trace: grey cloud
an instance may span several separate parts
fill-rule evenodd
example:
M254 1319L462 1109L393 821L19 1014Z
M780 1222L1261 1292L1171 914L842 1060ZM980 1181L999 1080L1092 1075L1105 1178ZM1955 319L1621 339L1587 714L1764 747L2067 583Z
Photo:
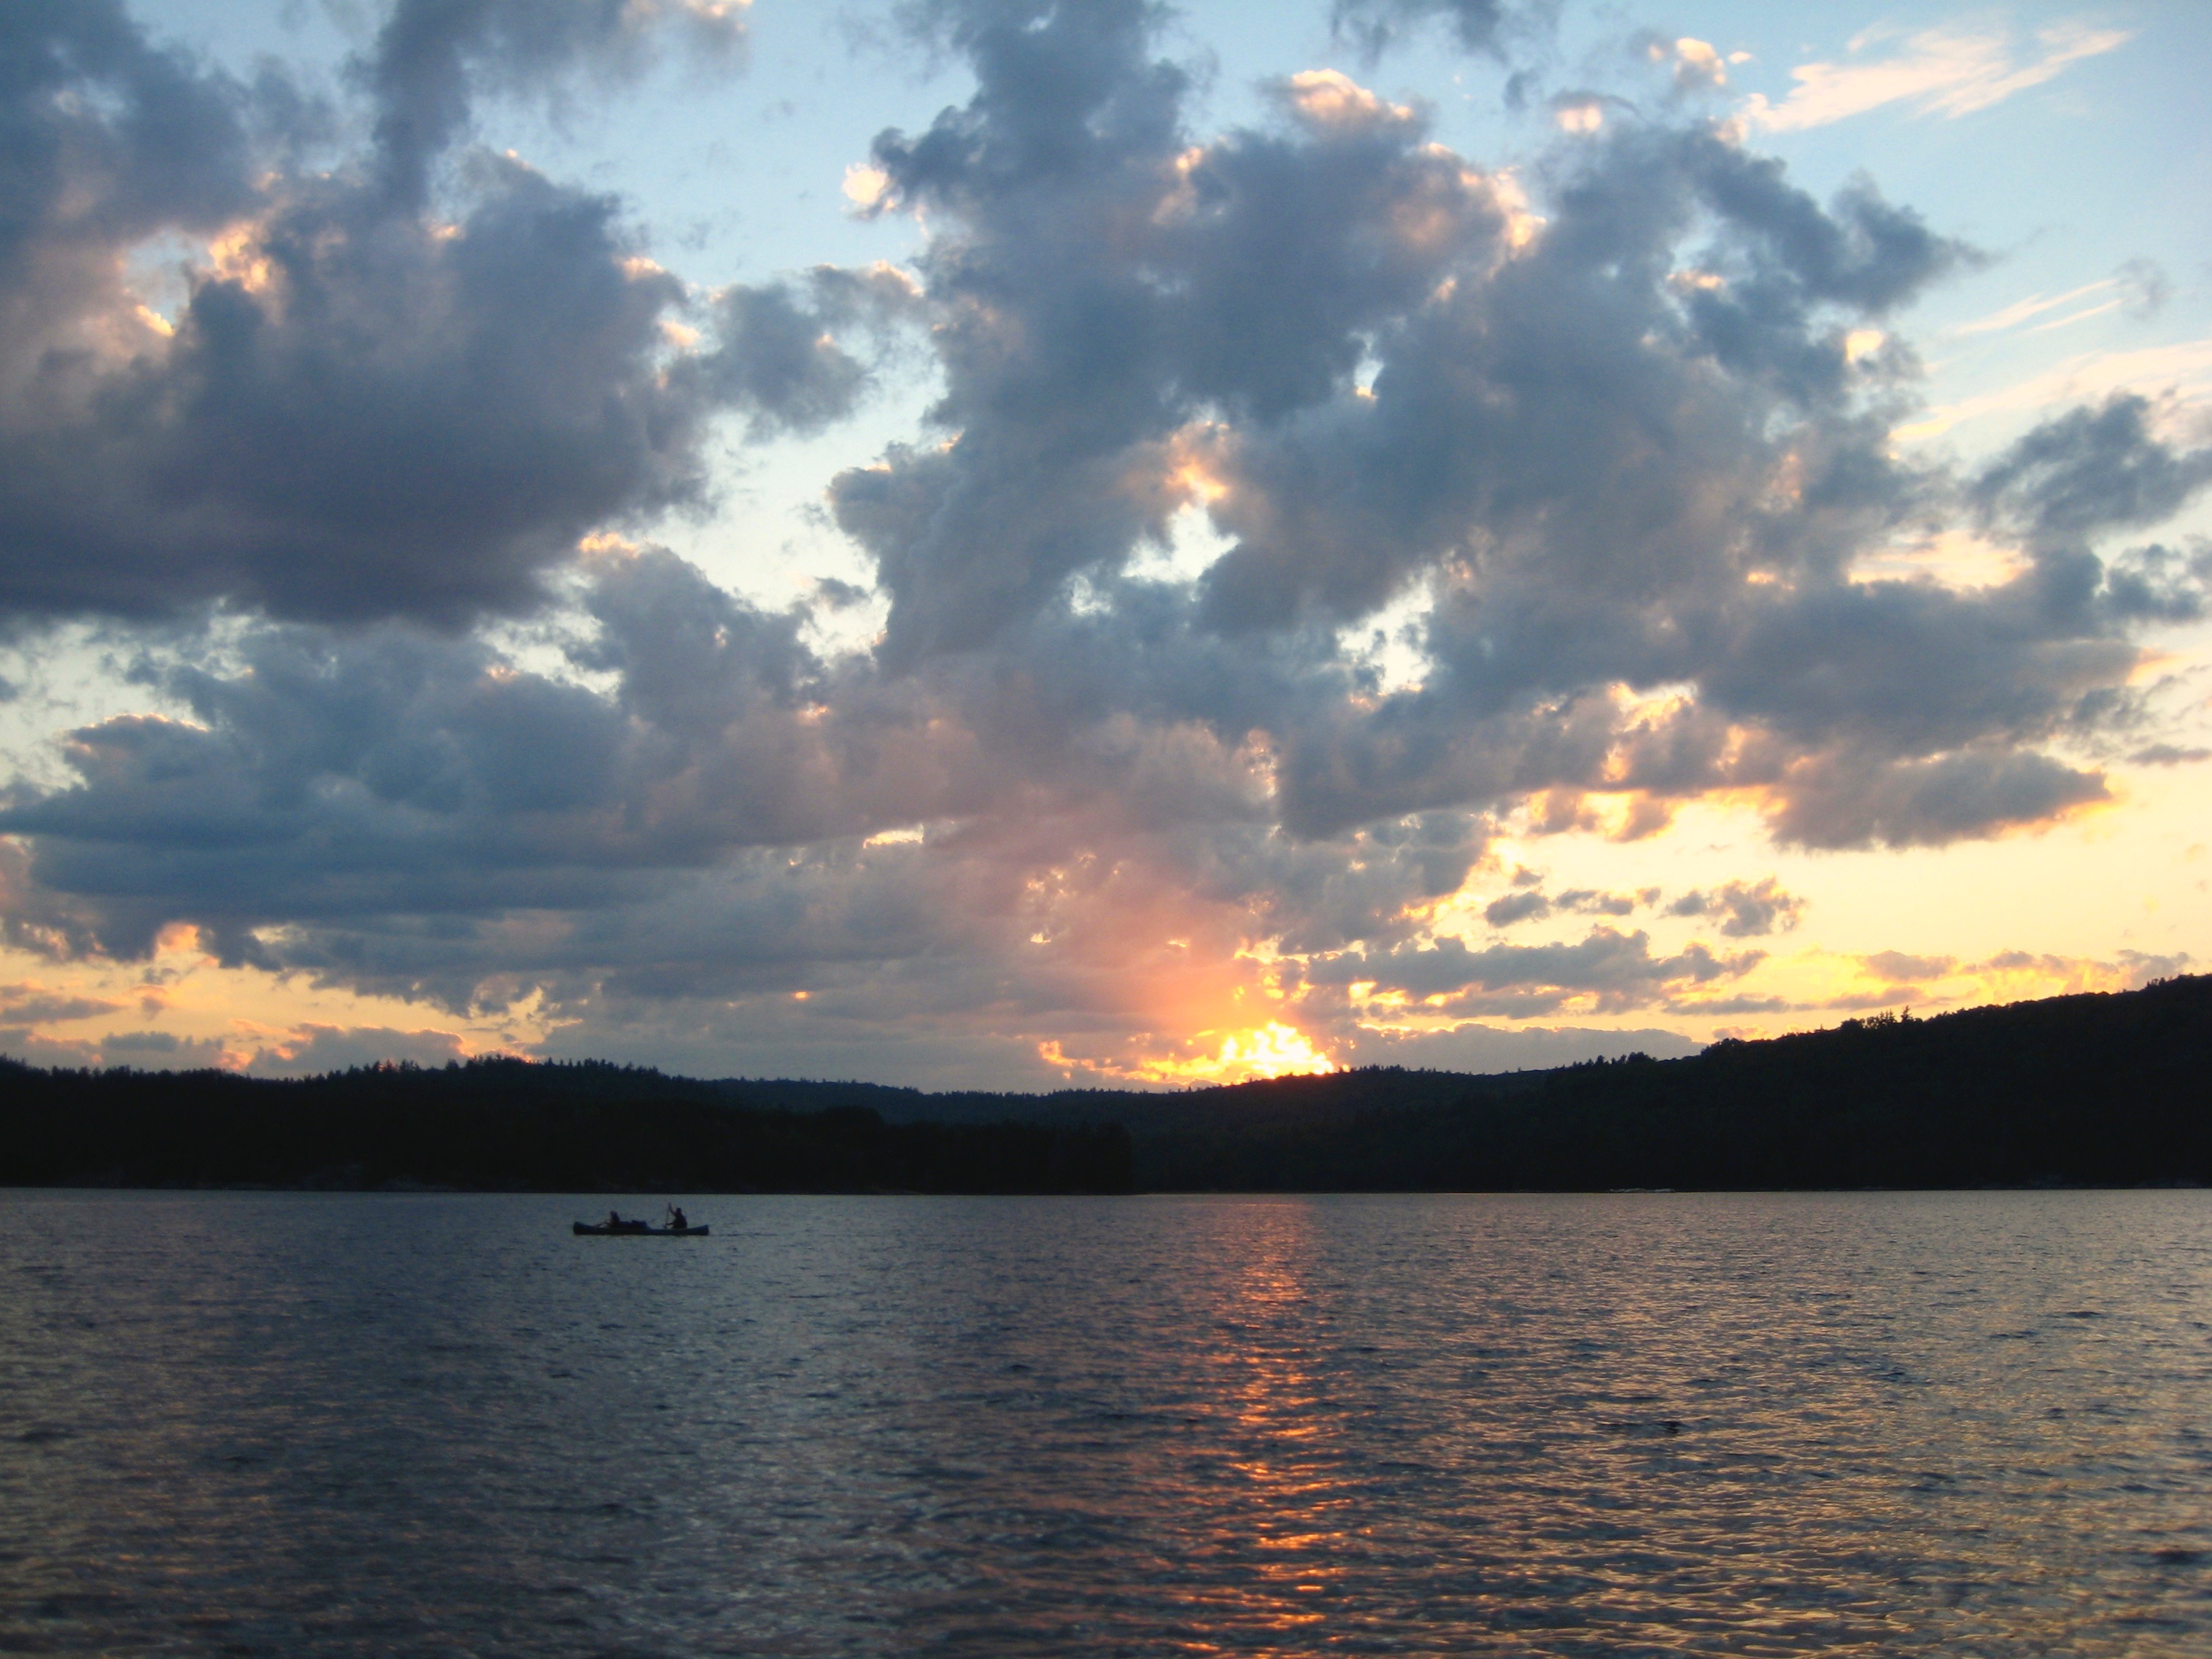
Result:
M2067 811L2110 798L2102 773L2075 770L2039 753L1969 750L1919 761L1886 762L1846 752L1803 768L1774 817L1774 829L1783 838L1816 847L1939 845L1972 835L1987 835L2007 827L2043 822Z
M1462 49L1505 58L1508 46L1518 39L1546 36L1554 24L1559 9L1556 0L1333 0L1331 28L1339 37L1354 40L1370 60L1431 21L1446 24L1452 37Z
M2127 313L2139 320L2148 320L2158 315L2173 292L2171 280L2156 261L2138 257L2124 262L2115 273L2128 291Z
M1595 994L1600 1007L1608 1012L1657 1002L1668 985L1700 984L1746 973L1763 957L1756 951L1723 958L1697 944L1668 958L1652 956L1648 935L1598 926L1580 942L1528 946L1498 944L1476 951L1448 937L1425 946L1409 942L1387 951L1341 954L1309 968L1308 977L1317 984L1347 985L1364 981L1419 999L1448 997L1447 1012L1510 1012L1522 1015L1559 1006L1577 995Z
M677 381L700 392L705 404L748 410L757 438L781 429L800 433L817 431L852 411L869 381L869 368L839 344L832 331L843 326L881 340L899 321L919 314L919 299L904 279L887 269L861 273L824 266L807 274L804 285L783 281L757 287L734 286L717 297L710 307L715 326L714 349L684 359L675 367Z
M2126 621L2191 622L2203 615L2208 594L2212 594L2212 543L2195 538L2186 552L2156 544L2126 550L2105 563L2100 600L2112 614Z
M1376 818L1591 786L1626 753L1638 825L1662 824L1671 799L1721 785L1770 789L1786 836L1838 845L1871 822L1827 823L1822 776L1941 768L1951 799L1899 834L1977 834L1955 811L1975 799L2002 815L2035 797L2015 767L2005 788L1960 793L1989 755L2095 724L2136 658L2124 634L2148 605L2124 571L2101 600L2102 566L2046 559L2015 584L1982 595L1848 580L1857 555L1948 510L1954 483L1890 459L1885 423L1859 408L1844 337L1975 256L1858 183L1824 206L1711 130L1623 125L1553 164L1545 229L1513 253L1501 199L1480 176L1428 148L1423 118L1326 77L1281 85L1282 128L1193 146L1181 125L1179 72L1152 60L1140 8L940 7L978 67L979 93L918 138L887 133L877 147L896 204L927 205L935 235L922 266L947 379L943 447L895 451L834 486L838 520L874 556L891 611L882 661L902 672L936 656L986 651L1059 684L1097 682L1146 719L1200 719L1229 742L1259 725L1277 744L1279 811L1298 833L1325 836ZM1418 632L1437 667L1419 689L1350 708L1328 627L1364 616L1423 578L1439 600ZM1207 511L1235 544L1198 584L1196 617L1121 573L1132 550L1161 530L1183 459L1222 486ZM1625 727L1600 687L1692 684L1694 707ZM1096 616L1074 663L1036 663L1029 644L1054 632L1080 588ZM1237 659L1284 690L1264 698L1207 671ZM1365 392L1349 376L1362 357L1381 366ZM2049 802L2089 798L2083 774ZM1711 280L1674 281L1692 258Z
M90 310L37 313L40 386L0 454L0 597L15 612L165 611L220 599L345 627L243 621L148 640L146 674L180 716L99 721L71 735L69 787L15 787L1 820L0 901L15 939L54 952L146 953L165 921L194 921L216 955L462 1007L526 995L682 1044L743 1039L834 1055L826 1031L991 1032L994 1043L1146 1030L1125 988L1281 951L1288 981L1325 1000L1358 969L1433 982L1464 1012L1540 1013L1579 994L1661 1007L1754 962L1601 928L1576 945L1419 947L1421 907L1460 888L1500 821L1588 828L1609 793L1639 830L1711 789L1763 800L1778 838L1817 847L1926 844L2000 832L2103 798L2104 781L2041 751L2130 730L2136 629L2201 614L2202 555L2160 544L2102 558L2083 539L2185 499L2197 465L2124 404L2054 421L1976 481L1889 456L1910 353L1853 364L1844 341L1972 256L1862 184L1823 204L1713 129L1619 120L1525 169L1540 225L1499 179L1437 146L1428 118L1327 75L1279 83L1256 129L1194 136L1183 71L1154 57L1158 9L1130 0L935 6L938 36L973 61L976 94L918 134L884 134L884 210L927 210L918 287L890 273L819 270L709 297L640 262L614 205L458 147L467 112L438 91L449 68L501 87L500 8L445 15L388 152L436 143L438 221L360 156L323 176L254 173L252 96L189 70L203 191L177 187L135 220L134 81L82 117L115 156L112 248L167 223L246 227L235 259L198 278L174 340L54 356ZM922 324L945 386L924 437L833 481L835 516L872 560L891 619L880 652L819 653L795 616L744 603L664 552L573 561L580 537L702 501L702 437L725 409L769 431L820 429L863 394L882 341ZM2020 578L1981 591L1854 579L1865 554L1974 515L2034 556ZM574 576L577 611L544 621L577 674L533 674L473 634L410 628L540 601L547 571ZM1390 691L1339 635L1411 597L1418 672ZM1196 582L1134 562L1194 504L1233 546ZM1500 905L1620 917L1627 896L1535 890ZM1786 922L1787 895L1717 903L1723 933ZM542 78L599 72L589 31L537 63ZM862 842L927 822L925 843Z
M873 554L892 604L886 653L896 662L981 646L1018 618L1055 602L1078 571L1110 572L1180 504L1155 483L1170 436L1210 408L1265 421L1312 405L1342 387L1361 358L1367 332L1418 301L1458 260L1496 246L1503 221L1488 187L1425 145L1425 122L1328 82L1278 88L1284 131L1239 133L1191 154L1181 125L1182 72L1149 58L1151 15L1142 5L1034 7L1038 27L1018 27L979 7L963 33L981 85L966 109L947 112L920 138L886 132L874 146L895 204L927 206L941 228L920 264L934 307L948 390L933 416L957 434L945 451L895 451L880 468L847 473L834 486L839 522Z
M125 1006L104 1000L82 997L58 997L21 985L0 988L0 1023L25 1025L80 1020L116 1012Z
M2137 394L2113 396L2098 410L2074 409L2040 425L2017 441L1973 480L1971 495L1985 521L2012 526L2042 547L2070 547L2111 528L2152 525L2170 517L2212 478L2212 447L2179 454L2152 434L2148 428L2149 402Z
M669 554L649 552L601 559L566 647L579 667L613 683L604 691L515 669L479 641L428 637L398 626L344 633L269 625L248 629L204 660L150 658L145 671L191 717L121 716L76 732L64 751L79 781L58 792L18 790L0 820L6 908L16 942L63 954L146 955L166 922L191 921L216 955L468 1006L489 977L541 975L575 993L595 975L666 990L787 981L805 963L950 949L975 926L1026 939L1012 919L1038 871L1054 871L1084 925L1111 942L1127 916L1187 927L1184 913L1098 902L1091 888L1145 877L1196 913L1234 915L1302 950L1393 937L1407 907L1456 890L1486 842L1482 820L1448 811L1371 825L1331 843L1297 842L1273 830L1247 767L1200 727L1152 728L1112 714L1073 734L989 687L880 681L863 661L822 662L799 640L798 617L747 606ZM853 843L872 830L949 817L970 822L930 847L862 853Z
M225 1055L225 1045L220 1038L184 1039L159 1030L104 1036L96 1045L99 1064L161 1070L207 1069L220 1066Z
M454 1034L434 1030L401 1030L386 1028L307 1024L277 1042L263 1042L243 1069L252 1075L284 1077L310 1076L356 1067L404 1062L434 1066L468 1058L471 1051Z
M653 0L576 0L549 5L542 0L395 0L370 52L353 65L356 76L373 94L377 108L375 136L384 188L410 206L419 206L427 197L430 166L468 131L474 96L481 90L537 90L580 69L617 78L636 72L649 58L652 33L662 23L678 19L689 24L693 50L726 52L743 44L742 10Z
M1541 918L1549 915L1552 907L1550 900L1540 891L1524 890L1501 897L1485 907L1484 918L1490 927L1501 928L1524 920Z
M102 1048L112 1054L118 1055L174 1055L185 1050L185 1041L168 1032L149 1030L114 1034L100 1040Z
M624 871L700 867L740 847L830 837L868 828L865 757L845 775L811 716L821 667L798 641L795 617L763 613L713 588L665 553L615 561L589 592L596 631L574 647L584 664L622 676L617 696L512 669L480 641L429 638L396 627L348 636L297 628L252 630L236 645L237 667L173 664L159 675L193 720L123 716L72 733L65 751L81 781L0 813L6 832L34 838L31 882L90 903L89 942L113 954L144 954L165 919L189 915L235 960L270 960L253 929L282 920L591 906L621 896ZM862 726L878 763L900 734Z
M702 437L716 411L734 406L764 427L811 428L849 409L866 375L855 358L811 342L831 320L859 318L874 279L818 272L805 289L732 289L703 315L710 338L687 359L665 331L691 304L679 281L640 261L613 201L557 185L511 160L467 154L434 204L421 170L465 130L466 91L480 79L508 84L641 52L641 31L693 9L679 5L527 5L514 0L410 0L395 9L363 76L380 100L381 161L294 173L258 151L247 129L257 94L151 46L115 6L17 8L0 27L0 49L20 65L0 106L26 179L0 249L0 611L154 615L221 599L293 617L349 620L403 613L447 623L541 600L541 576L591 531L702 498ZM172 336L119 285L124 253L164 230L227 234L226 254L194 270Z
M1710 892L1699 890L1685 894L1668 907L1668 914L1676 916L1721 915L1721 932L1728 937L1756 937L1793 929L1802 918L1807 902L1781 890L1776 878L1769 876L1754 884L1732 881Z
M0 220L0 264L12 301L11 335L22 325L22 310L55 303L64 283L92 275L86 268L108 246L173 224L210 227L250 200L246 91L225 77L203 73L183 54L150 46L118 0L22 0L0 14L0 145L9 160L8 212Z
M1730 544L1757 558L1712 507L1730 495L1770 538L1797 534L1812 556L1833 556L1820 543L1911 507L1917 484L1840 412L1794 437L1810 470L1797 527L1754 507L1777 453L1757 434L1781 416L1775 398L1822 406L1841 397L1845 368L1841 330L1817 321L1828 307L1869 315L1907 297L1956 261L1957 251L1863 188L1845 192L1830 213L1784 183L1778 164L1746 156L1708 133L1629 129L1560 174L1551 224L1534 246L1483 281L1466 273L1445 295L1402 315L1382 337L1372 398L1342 398L1224 447L1232 492L1212 508L1216 524L1241 540L1206 575L1211 616L1223 628L1281 623L1307 603L1352 616L1385 600L1417 567L1480 550L1486 588L1499 589L1525 560L1553 587L1537 598L1552 614L1515 615L1511 588L1493 594L1486 648L1516 647L1489 675L1565 646L1632 668L1639 607L1729 574ZM1720 234L1714 252L1741 280L1678 295L1667 283L1668 263L1704 214ZM1744 379L1715 379L1698 362L1707 356ZM1562 592L1577 577L1602 585Z
M119 1066L165 1071L210 1068L222 1063L226 1048L220 1038L185 1039L166 1031L149 1030L113 1034L94 1040L76 1040L50 1036L27 1030L0 1029L0 1044L9 1053L34 1064L64 1066Z
M2155 744L2133 752L2127 758L2134 764L2166 766L2197 763L2212 758L2212 750L2200 747L2183 747L2165 744Z
M1561 891L1554 901L1559 908L1581 914L1625 916L1632 913L1642 900L1636 895L1579 889Z
M1485 921L1494 927L1502 927L1523 920L1541 919L1557 911L1620 917L1632 914L1640 902L1638 896L1585 889L1573 889L1549 896L1539 890L1522 890L1492 902L1484 911Z
M1948 956L1927 957L1885 950L1860 958L1868 970L1895 985L1918 980L1939 979L1948 975L1957 965L1955 958Z

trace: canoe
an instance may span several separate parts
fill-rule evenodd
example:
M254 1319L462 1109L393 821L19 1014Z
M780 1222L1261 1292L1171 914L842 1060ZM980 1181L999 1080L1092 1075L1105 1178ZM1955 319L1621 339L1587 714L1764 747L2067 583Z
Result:
M626 1222L617 1227L605 1223L592 1224L572 1223L574 1237L705 1237L709 1235L709 1226L703 1224L677 1228L656 1228L642 1222Z

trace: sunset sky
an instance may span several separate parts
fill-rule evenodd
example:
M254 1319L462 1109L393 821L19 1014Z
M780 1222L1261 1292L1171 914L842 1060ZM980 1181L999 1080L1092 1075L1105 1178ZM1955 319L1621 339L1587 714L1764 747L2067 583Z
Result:
M2083 6L1391 0L1147 6L1127 0L20 0L0 9L0 1051L38 1062L313 1072L385 1058L603 1055L688 1073L1003 1088L1174 1085L1373 1062L1493 1070L2089 988L2204 969L2212 939L2212 9L2194 0Z

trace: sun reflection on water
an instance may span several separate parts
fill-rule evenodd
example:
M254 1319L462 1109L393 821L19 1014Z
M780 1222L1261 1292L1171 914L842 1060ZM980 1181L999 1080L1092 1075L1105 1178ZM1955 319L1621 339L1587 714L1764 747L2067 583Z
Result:
M0 1644L36 1652L507 1650L567 1659L613 1651L1107 1656L1325 1653L2181 1655L2212 1643L2212 1446L2203 1310L2212 1295L2212 1201L2188 1193L1094 1200L685 1198L715 1229L710 1248L673 1255L586 1248L565 1198L281 1194L13 1195L0 1239L0 1534L19 1594L0 1600Z

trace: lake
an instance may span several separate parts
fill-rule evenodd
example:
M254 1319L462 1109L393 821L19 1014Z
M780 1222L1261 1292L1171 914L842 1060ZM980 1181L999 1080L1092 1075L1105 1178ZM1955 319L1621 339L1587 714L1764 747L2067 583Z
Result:
M0 1650L42 1653L690 1655L1745 1654L2148 1655L2212 1652L2212 1193L1038 1199L701 1196L683 1200L708 1240L575 1239L568 1230L608 1200L471 1195L0 1193Z

